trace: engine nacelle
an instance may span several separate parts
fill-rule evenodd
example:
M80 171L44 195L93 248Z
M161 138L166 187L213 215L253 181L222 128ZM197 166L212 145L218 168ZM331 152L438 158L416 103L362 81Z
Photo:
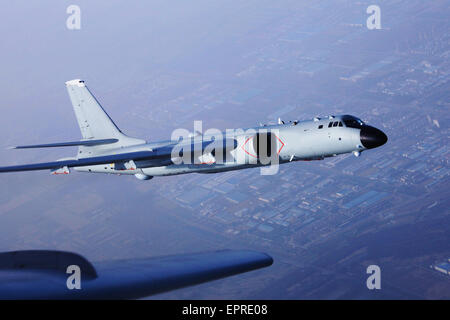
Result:
M137 179L142 180L149 180L153 178L153 176L146 175L141 173L138 173L134 175Z

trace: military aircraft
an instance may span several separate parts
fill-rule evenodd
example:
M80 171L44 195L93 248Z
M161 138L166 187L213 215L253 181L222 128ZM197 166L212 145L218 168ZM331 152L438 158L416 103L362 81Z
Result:
M19 146L13 148L19 149L79 146L76 157L51 162L0 167L0 172L10 172L40 170L50 170L54 174L69 174L72 167L75 171L127 175L132 175L141 180L148 180L154 177L190 173L213 173L262 166L269 166L296 161L320 160L351 152L358 157L362 151L379 147L387 142L387 136L380 130L366 124L358 118L350 115L332 116L305 121L293 121L285 122L279 119L276 125L261 125L254 128L231 130L225 132L203 133L197 131L192 134L173 135L169 141L150 142L125 135L115 124L89 90L83 80L76 79L65 82L83 138L79 141Z
M199 253L157 257L106 261L97 262L93 264L81 255L72 252L43 250L26 250L0 253L0 299L135 299L202 283L270 266L273 262L272 258L266 254L254 251L240 250L227 250Z

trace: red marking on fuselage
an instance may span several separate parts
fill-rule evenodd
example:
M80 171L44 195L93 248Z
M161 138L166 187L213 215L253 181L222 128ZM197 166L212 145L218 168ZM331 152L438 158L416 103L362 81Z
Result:
M250 140L254 138L254 136L252 136L248 138L241 147L244 151L246 153L251 156L255 158L258 158L258 156L256 156L248 152L244 147L247 143ZM278 139L281 144L281 145L277 153L277 155L279 155L282 149L285 145L285 143L275 134L274 134L277 139Z
M252 136L248 138L244 143L241 148L245 151L244 152L251 156L255 158L259 158L258 157L252 154L251 154L246 150L245 150L244 146L246 145L248 141L254 138L254 136Z
M276 135L275 135L280 142L281 143L281 147L279 149L277 153L279 155L282 149L285 145L283 141Z

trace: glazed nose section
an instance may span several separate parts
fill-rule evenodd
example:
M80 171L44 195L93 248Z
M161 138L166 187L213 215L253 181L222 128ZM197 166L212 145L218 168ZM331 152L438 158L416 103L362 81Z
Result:
M386 143L388 139L385 133L384 133L380 130L374 127L365 125L361 128L360 135L360 139L362 144L365 148L370 149L378 147Z

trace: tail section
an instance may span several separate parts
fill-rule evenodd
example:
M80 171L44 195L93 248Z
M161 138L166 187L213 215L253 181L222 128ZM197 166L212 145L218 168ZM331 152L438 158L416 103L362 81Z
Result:
M89 90L82 79L74 79L66 82L66 87L75 112L76 117L79 125L83 140L98 139L118 139L117 143L113 144L114 147L128 146L146 143L144 140L128 137L122 133ZM100 148L104 150L105 146L82 146L79 153L83 153L83 149L88 149L90 154L95 153L96 149ZM112 148L110 146L106 148Z

